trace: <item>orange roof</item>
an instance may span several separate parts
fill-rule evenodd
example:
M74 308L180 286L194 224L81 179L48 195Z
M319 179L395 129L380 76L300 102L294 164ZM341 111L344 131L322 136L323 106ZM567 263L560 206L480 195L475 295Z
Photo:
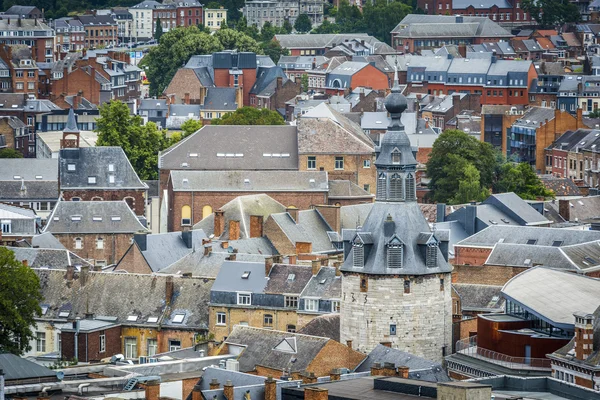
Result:
M554 49L555 47L551 40L545 37L540 37L536 39L542 49L546 50L550 49Z
M555 36L559 34L558 33L556 30L537 30L536 32L545 37L551 36Z

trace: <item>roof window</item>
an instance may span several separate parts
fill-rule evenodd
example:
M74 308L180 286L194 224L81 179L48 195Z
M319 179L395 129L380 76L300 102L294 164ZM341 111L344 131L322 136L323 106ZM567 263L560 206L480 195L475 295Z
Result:
M130 315L127 317L127 321L132 322L136 322L138 318L138 316L136 315Z
M178 323L179 324L183 322L185 315L186 314L176 314L173 318L172 322L174 323Z
M242 275L242 279L248 279L251 272L252 271L244 271L244 273Z

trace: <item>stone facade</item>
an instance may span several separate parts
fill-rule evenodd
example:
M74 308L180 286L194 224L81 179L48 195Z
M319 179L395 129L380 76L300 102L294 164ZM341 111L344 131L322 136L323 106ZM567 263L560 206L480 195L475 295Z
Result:
M368 290L361 289L361 279L365 276L344 274L342 281L341 320L341 343L351 340L358 345L358 351L369 352L383 341L391 342L393 347L433 361L440 361L444 355L449 354L452 335L451 287L450 274L420 276L416 277L402 276L369 276ZM411 279L410 293L404 293L405 279ZM390 325L396 325L396 335L390 335ZM440 343L445 345L446 349L436 347Z

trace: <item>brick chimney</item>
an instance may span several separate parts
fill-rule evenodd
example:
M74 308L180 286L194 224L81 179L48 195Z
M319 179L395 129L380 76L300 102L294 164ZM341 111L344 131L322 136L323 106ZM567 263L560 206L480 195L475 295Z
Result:
M307 400L327 400L328 398L328 390L323 388L317 387L306 387L304 391L304 399Z
M395 364L387 362L385 362L383 366L383 375L386 376L394 376L398 373L396 371Z
M224 386L224 390L223 391L224 397L228 400L233 400L234 398L234 387L231 381L229 380L227 380Z
M317 259L318 260L312 260L311 264L312 268L312 275L315 276L317 275L321 267L321 260Z
M80 271L80 283L82 287L85 286L88 280L89 276L89 271L90 267L86 265L85 266L81 266Z
M574 334L575 342L574 346L575 348L575 357L579 360L586 360L593 351L593 338L594 334L593 329L594 318L593 314L579 313L580 312L574 314L575 320L575 336Z
M192 392L192 400L203 400L202 392L201 390L201 386L197 385L195 385ZM212 390L212 387L211 388Z
M312 253L312 243L310 242L296 242L296 254L307 254Z
M74 273L75 267L72 265L68 265L67 268L65 277L67 281L72 281L74 277Z
M190 104L190 94L189 92L184 94L184 104Z
M273 257L266 257L265 260L265 277L269 276L271 270L273 266Z
M346 344L348 348L349 347L351 349L352 349L353 341L351 340L346 340Z
M399 366L397 369L398 375L399 377L407 379L409 378L409 367L407 366Z
M329 375L330 375L330 380L333 381L339 381L340 379L341 373L339 369L332 369Z
M167 305L171 305L172 296L173 298L174 288L173 278L172 276L168 276L166 277L165 286L165 300Z
M212 245L205 245L204 248L204 256L209 256L211 254L212 250Z
M219 209L214 212L214 232L215 237L220 237L224 231L225 230L225 226L224 211L220 209Z
M279 75L276 79L276 89L280 89L282 86L282 77L280 76Z
M270 375L265 381L265 385L264 400L276 400L277 398L277 389L276 382Z
M381 364L382 363L376 362L372 364L371 369L371 375L374 376L379 376L383 375L383 368Z
M240 238L240 221L233 220L229 220L229 240L239 240Z
M215 390L220 388L220 384L216 378L213 378L209 384L209 389L211 390Z
M250 238L255 238L264 236L263 235L263 220L264 220L262 215L251 215L250 218Z
M287 210L286 211L295 222L298 225L299 211L296 207L289 207L285 209Z
M160 382L156 380L154 380L146 383L145 388L145 399L148 400L159 400L160 396Z
M567 199L559 199L559 213L562 218L566 221L570 221L570 201Z
M312 384L317 383L318 380L314 372L309 372L311 373L306 372L302 377L302 383L305 384Z

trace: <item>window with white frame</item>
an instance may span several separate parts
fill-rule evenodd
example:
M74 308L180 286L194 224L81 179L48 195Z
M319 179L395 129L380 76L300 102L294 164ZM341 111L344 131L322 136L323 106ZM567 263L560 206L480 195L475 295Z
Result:
M284 297L285 301L285 306L286 308L290 308L297 309L298 307L298 297L296 296L286 296Z
M104 242L103 238L99 237L96 241L96 248L99 249L104 249Z
M39 352L46 352L46 333L44 332L36 332L36 351Z
M216 324L219 325L226 325L226 314L223 312L217 312L216 315Z
M251 305L251 294L249 293L238 293L237 296L237 304L240 305Z
M11 233L12 229L11 224L11 220L1 220L0 223L2 233Z
M133 337L126 337L125 340L125 355L126 359L134 359L138 357L137 346L137 338Z
M82 239L80 238L76 238L75 241L75 249L82 249L83 245L82 247Z
M157 354L157 339L147 339L147 354L149 357L153 356Z
M169 351L176 351L181 349L181 341L179 340L170 339L169 342Z
M331 302L332 308L332 312L335 313L339 313L340 311L340 301L336 300L334 300Z
M319 300L317 299L305 299L305 311L318 311Z
M106 336L104 331L102 331L99 336L99 352L105 352L106 348Z
M344 157L342 156L336 156L335 159L335 169L338 170L343 170L344 168Z

